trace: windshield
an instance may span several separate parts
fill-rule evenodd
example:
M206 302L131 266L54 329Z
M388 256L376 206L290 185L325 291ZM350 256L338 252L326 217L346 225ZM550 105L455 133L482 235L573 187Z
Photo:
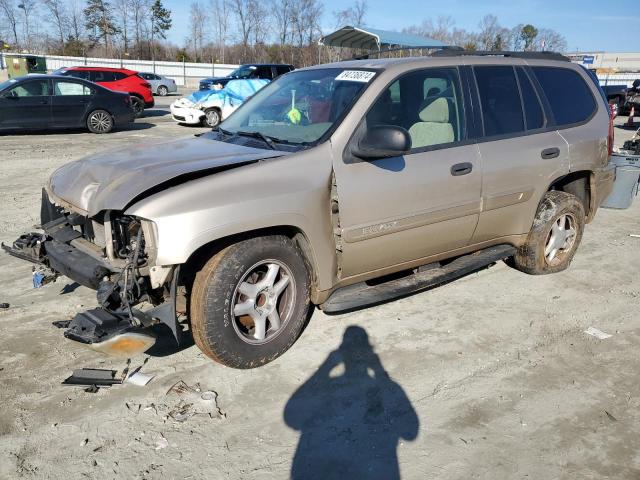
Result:
M295 71L279 78L261 90L221 124L221 130L228 133L257 132L276 141L299 144L316 142L328 131L338 123L360 93L374 76L375 72L360 70L346 70L339 68L329 68L304 71Z
M0 91L2 91L9 87L10 86L14 85L16 82L16 80L14 79L10 79L3 82L0 82Z
M256 68L257 67L241 67L229 73L229 77L240 78L246 78L250 76L255 72Z

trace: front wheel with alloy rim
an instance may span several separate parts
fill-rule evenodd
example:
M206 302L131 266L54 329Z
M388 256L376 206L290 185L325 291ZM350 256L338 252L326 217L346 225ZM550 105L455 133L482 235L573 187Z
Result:
M102 134L109 133L113 128L113 118L107 111L101 110L95 110L88 115L87 120L87 128L93 133Z
M139 97L131 96L131 105L136 117L137 118L141 117L144 113L145 105L144 101L140 98Z
M168 90L166 86L162 85L158 87L157 94L160 96L165 96L168 94Z
M203 119L204 125L213 128L217 127L221 121L221 116L219 111L215 108L210 108L212 109L205 110L205 115Z
M196 275L190 299L190 318L193 336L196 344L205 354L214 360L230 367L243 369L259 367L275 359L291 347L303 330L309 310L309 273L301 252L295 242L286 236L274 235L245 240L227 247L212 257Z
M560 191L550 191L545 194L539 206L530 232L524 245L521 246L511 261L514 267L526 273L533 274L545 274L558 272L566 269L570 264L582 238L585 222L585 212L582 202L574 195Z

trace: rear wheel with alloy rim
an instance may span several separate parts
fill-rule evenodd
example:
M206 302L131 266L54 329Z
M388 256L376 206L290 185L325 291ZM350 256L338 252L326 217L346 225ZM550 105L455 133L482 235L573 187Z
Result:
M144 101L140 98L139 97L131 96L131 102L132 108L135 114L136 118L140 117L144 114L145 105Z
M519 248L518 252L511 261L514 267L529 274L544 274L558 272L564 270L569 266L580 243L584 229L585 219L584 205L575 195L560 191L551 191L546 193L540 204L530 232L524 245Z
M303 330L309 309L309 274L301 253L295 242L285 236L275 235L249 239L227 247L212 257L197 274L191 294L190 317L194 340L199 348L212 359L235 368L254 368L272 361L291 347Z
M101 110L95 110L88 115L87 120L87 128L93 133L101 134L108 133L113 129L113 118L107 111Z

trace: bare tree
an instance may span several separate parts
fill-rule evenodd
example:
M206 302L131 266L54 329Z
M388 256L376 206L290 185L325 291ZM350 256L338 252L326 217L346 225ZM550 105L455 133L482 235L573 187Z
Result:
M219 49L221 62L224 63L225 59L225 46L228 36L230 7L227 0L209 0L209 7L211 11L211 15L213 18L213 27L214 41Z
M137 57L141 56L142 48L142 43L145 38L147 38L148 28L148 22L150 11L150 0L130 0L130 4L131 18L133 22L135 48Z
M204 6L199 1L191 2L190 11L190 41L193 48L195 60L200 62L201 58L202 50L206 34L206 29L208 18L206 10Z
M20 3L17 5L19 9L22 9L24 13L23 31L24 39L25 39L24 44L29 51L31 48L31 23L33 12L36 6L36 0L20 0Z
M542 51L552 51L563 52L567 50L567 43L565 38L556 31L551 29L541 28L538 32L535 43L535 49Z
M82 36L84 32L84 16L83 9L81 5L80 0L71 0L68 5L69 13L69 21L70 35L73 40L79 40Z
M132 7L130 0L115 0L114 2L119 31L123 42L123 50L125 54L129 52L130 30L131 7Z
M9 26L9 28L13 37L13 41L16 46L19 44L18 33L17 29L18 23L18 13L16 5L13 0L0 0L0 10L4 15Z
M343 10L335 11L333 13L336 23L336 27L347 25L358 27L362 26L368 9L368 5L366 0L356 0L354 5Z
M49 21L57 32L58 37L62 54L64 54L65 40L65 32L67 31L68 23L68 19L65 4L60 0L42 0L42 2L49 14L48 19Z
M281 47L285 45L289 36L292 24L292 0L271 0L271 7L274 21L274 25L277 33L278 41Z

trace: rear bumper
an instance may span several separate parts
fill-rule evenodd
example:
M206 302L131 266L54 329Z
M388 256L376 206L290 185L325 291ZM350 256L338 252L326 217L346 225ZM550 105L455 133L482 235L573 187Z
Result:
M592 196L592 206L589 220L591 220L600 206L609 195L613 189L615 178L616 166L610 161L606 166L595 171L593 175L593 179L592 192L596 192Z
M154 107L155 103L155 100L152 95L150 100L146 99L144 100L145 102L145 108L150 108Z
M122 125L130 123L135 121L135 114L132 110L125 113L118 114L113 116L115 125Z

